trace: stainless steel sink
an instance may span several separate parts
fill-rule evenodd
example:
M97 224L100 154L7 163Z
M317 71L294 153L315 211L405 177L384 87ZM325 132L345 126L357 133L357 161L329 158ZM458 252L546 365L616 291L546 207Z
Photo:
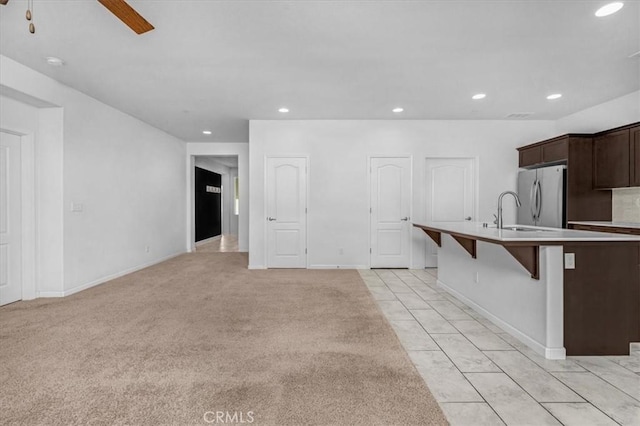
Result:
M529 228L516 226L506 226L501 229L507 230L518 231L525 231L532 232L539 231L543 231L545 230Z

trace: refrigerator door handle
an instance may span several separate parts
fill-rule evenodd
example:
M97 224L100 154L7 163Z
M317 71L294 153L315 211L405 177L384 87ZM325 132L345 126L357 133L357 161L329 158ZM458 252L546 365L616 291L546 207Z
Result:
M541 212L542 202L541 191L541 185L540 180L537 180L536 183L537 190L536 191L536 220L539 220Z
M537 220L536 217L536 207L535 201L537 184L537 180L534 180L531 187L530 192L530 210L533 221Z

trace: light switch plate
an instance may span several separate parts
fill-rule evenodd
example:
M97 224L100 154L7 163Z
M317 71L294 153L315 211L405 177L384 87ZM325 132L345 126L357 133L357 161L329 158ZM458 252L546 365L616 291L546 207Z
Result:
M564 254L565 266L564 264L565 269L575 269L575 253L566 253Z

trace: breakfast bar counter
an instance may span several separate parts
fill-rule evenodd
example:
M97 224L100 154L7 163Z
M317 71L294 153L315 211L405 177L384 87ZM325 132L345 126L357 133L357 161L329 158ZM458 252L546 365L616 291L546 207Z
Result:
M640 341L640 236L623 234L513 225L499 229L476 222L433 222L413 225L426 233L438 246L438 284L545 357L551 359L563 359L567 355L620 355L629 353L629 343Z

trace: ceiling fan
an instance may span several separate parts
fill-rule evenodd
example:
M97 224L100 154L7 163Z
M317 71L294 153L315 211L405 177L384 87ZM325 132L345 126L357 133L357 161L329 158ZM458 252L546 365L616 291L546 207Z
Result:
M139 35L154 29L154 26L152 25L129 5L125 0L97 0L110 11L119 19L128 26Z
M154 26L152 25L129 5L125 0L97 0L106 8L139 35L154 29ZM0 0L0 5L6 5L9 0ZM30 20L31 14L30 9L27 12L27 19Z

